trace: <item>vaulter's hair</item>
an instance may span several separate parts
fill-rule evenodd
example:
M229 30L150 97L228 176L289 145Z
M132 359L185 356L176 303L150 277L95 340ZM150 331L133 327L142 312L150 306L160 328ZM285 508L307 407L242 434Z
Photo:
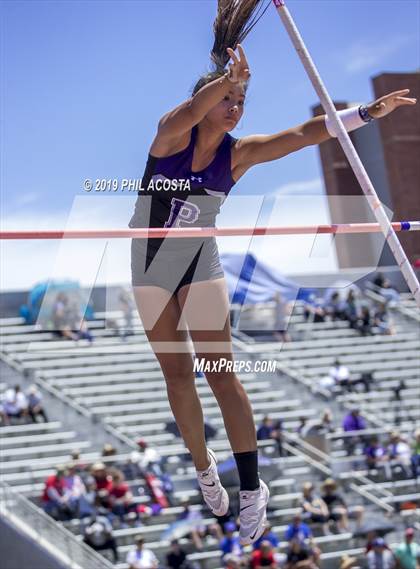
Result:
M266 11L270 4L270 0L265 7L263 7L265 0L218 0L218 8L216 17L213 25L214 39L214 44L210 54L213 69L199 78L192 90L192 97L205 85L224 75L226 71L225 68L231 57L226 50L229 47L236 51L237 44L242 42ZM249 79L244 85L245 92L247 90Z

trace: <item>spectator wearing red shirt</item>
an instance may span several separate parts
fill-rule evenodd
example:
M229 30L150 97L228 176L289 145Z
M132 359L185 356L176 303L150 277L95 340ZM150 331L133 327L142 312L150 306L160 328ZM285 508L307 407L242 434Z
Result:
M262 567L270 567L274 569L278 567L278 565L274 557L273 549L271 543L267 540L262 541L259 549L254 550L251 556L251 565L252 569L259 569Z
M112 478L113 485L109 495L109 503L113 514L118 515L123 522L124 517L130 510L133 505L133 495L130 490L129 485L125 482L123 473L120 471L113 471Z
M58 466L55 473L47 477L41 500L44 511L56 520L68 520L72 518L72 512L68 502L68 497L66 494L66 480L65 478L68 473L64 466Z
M113 484L112 477L109 473L104 463L99 462L94 464L91 468L91 474L95 479L98 492L102 490L107 492L109 494L113 488Z
M113 488L113 482L111 474L108 472L106 467L104 463L99 462L92 465L91 469L91 473L95 480L96 484L96 491L98 496L100 497L103 504L109 506L109 497L111 492Z

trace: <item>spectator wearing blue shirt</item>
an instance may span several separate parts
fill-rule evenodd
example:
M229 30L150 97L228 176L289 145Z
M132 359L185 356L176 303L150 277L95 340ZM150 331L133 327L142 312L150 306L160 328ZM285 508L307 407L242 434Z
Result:
M338 320L336 319L342 320L346 318L345 303L341 300L340 293L336 291L331 296L329 300L325 303L324 307L326 314L330 316L333 321Z
M263 417L262 423L257 431L257 440L262 440L273 439L275 442L276 440L279 456L283 456L283 451L282 444L283 440L282 429L282 423L279 419L275 424L272 419L267 415Z
M222 560L224 560L224 556L228 554L232 554L238 557L243 557L243 549L240 543L238 535L235 535L236 529L236 524L233 522L226 522L224 526L225 533L225 537L220 541L220 549L222 552Z
M308 525L303 522L300 514L296 514L293 518L292 522L287 528L285 534L285 539L289 542L294 539L298 539L299 541L303 541L312 537L312 532Z
M277 548L279 545L279 540L272 530L272 528L270 524L268 524L260 538L257 539L253 544L253 549L259 549L262 541L269 541L271 544L273 548Z
M360 312L358 304L354 290L350 289L347 296L344 309L346 317L350 324L350 328L355 328L357 324L359 318Z
M343 418L342 427L345 432L363 431L367 428L366 422L360 414L359 409L355 408ZM354 454L357 445L361 442L363 442L363 438L356 435L357 436L351 437L345 437L343 442L348 455Z
M28 412L34 424L37 422L37 417L40 416L42 417L44 422L46 423L48 422L48 418L43 408L42 399L42 395L39 390L35 384L30 386L27 396L28 406Z

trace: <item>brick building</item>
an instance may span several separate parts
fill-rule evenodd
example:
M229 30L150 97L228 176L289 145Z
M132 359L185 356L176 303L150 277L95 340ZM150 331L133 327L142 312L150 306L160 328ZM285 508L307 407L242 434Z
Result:
M388 93L406 88L411 89L408 96L418 98L418 104L400 108L386 117L371 123L349 134L380 199L393 213L393 220L420 220L420 71L411 73L382 73L372 78L374 100ZM319 145L320 156L327 196L364 196L360 186L337 139L331 139ZM351 236L351 246L348 236L336 236L337 259L341 268L359 267L370 265L380 242L377 236L371 235ZM364 200L332 198L329 203L332 223L339 223L374 220L369 208L363 204ZM420 233L397 234L411 262L420 257ZM386 245L380 260L380 265L390 265L395 263L392 254ZM360 104L361 102L338 101L334 103L338 110ZM313 117L324 113L323 106L317 105L312 108Z

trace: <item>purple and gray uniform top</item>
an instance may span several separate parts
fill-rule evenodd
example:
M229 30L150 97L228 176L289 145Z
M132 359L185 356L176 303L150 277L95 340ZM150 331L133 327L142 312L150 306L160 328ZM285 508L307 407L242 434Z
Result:
M142 190L138 192L134 213L129 223L129 228L141 228L214 227L216 218L221 206L235 183L231 173L231 148L237 139L226 133L216 152L214 159L206 168L198 172L192 172L193 152L197 136L198 126L193 126L190 141L186 148L170 156L159 158L149 154L142 182ZM215 237L178 239L144 238L132 239L132 285L152 284L171 290L178 290L180 286L198 280L209 280L223 276L223 272L219 259Z

